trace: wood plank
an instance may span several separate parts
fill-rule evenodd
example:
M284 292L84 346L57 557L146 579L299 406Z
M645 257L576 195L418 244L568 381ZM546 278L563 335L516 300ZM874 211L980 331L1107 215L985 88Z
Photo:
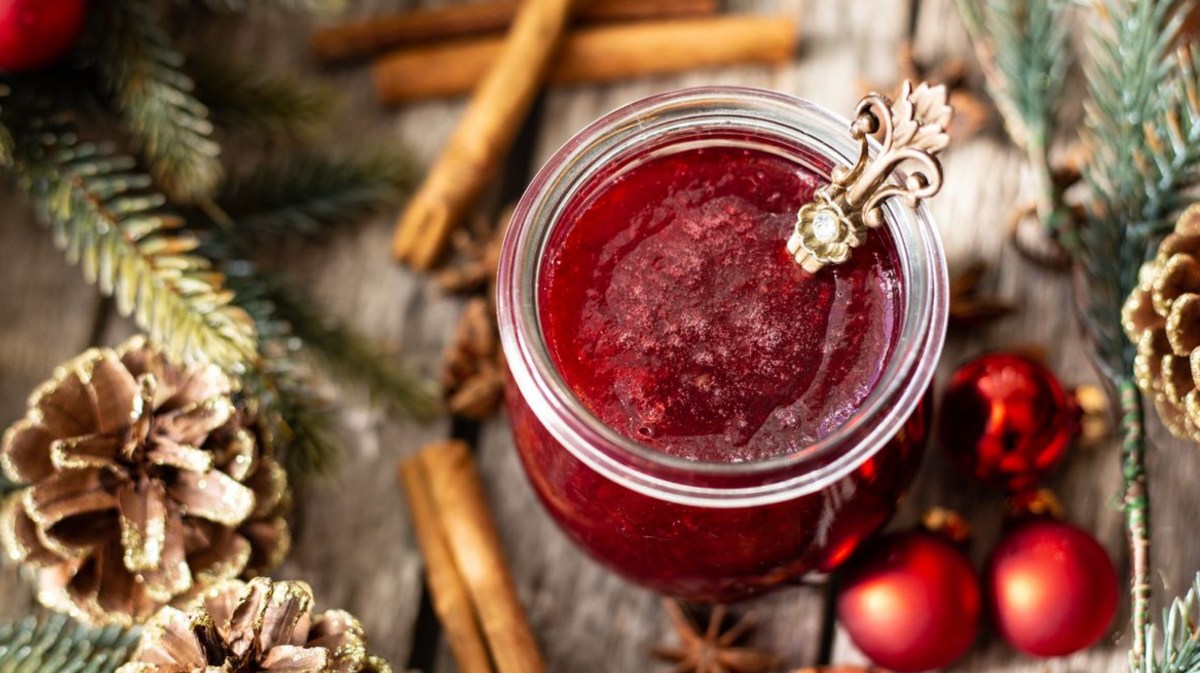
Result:
M85 283L79 269L68 266L62 253L53 246L49 231L38 222L24 197L6 187L0 187L0 203L4 204L0 225L0 247L5 261L0 266L0 314L5 317L0 323L0 429L24 416L28 396L36 386L50 377L54 366L87 348L99 311L100 299L97 291ZM4 559L0 564L0 621L27 614L32 604L32 591L13 566Z
M487 423L480 441L481 463L501 534L535 631L543 647L550 670L578 672L655 669L646 652L647 646L675 642L655 595L609 574L572 545L543 512L520 469L506 419ZM860 94L857 84L859 77L887 80L896 77L895 62L881 54L893 55L907 28L907 2L847 4L837 0L766 2L732 2L731 11L790 14L799 18L803 48L794 63L782 68L732 68L637 80L617 85L555 88L547 95L543 124L535 144L535 163L540 165L558 146L591 121L614 108L644 96L688 86L725 84L766 87L802 96L848 113ZM816 663L822 639L824 588L796 586L736 607L736 611L755 610L761 624L748 643L779 653L790 667ZM453 670L452 662L443 657L435 671Z

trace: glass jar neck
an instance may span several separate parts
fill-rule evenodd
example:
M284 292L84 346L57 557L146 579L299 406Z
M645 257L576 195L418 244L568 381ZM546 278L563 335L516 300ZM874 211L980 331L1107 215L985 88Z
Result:
M940 241L926 208L912 209L894 199L885 205L886 225L899 251L904 307L892 356L873 392L843 425L819 441L782 456L759 461L736 463L699 462L668 456L622 436L591 414L568 388L551 360L538 316L537 285L545 247L570 200L602 170L650 148L676 147L699 138L746 138L769 145L791 148L809 169L826 176L834 165L852 165L858 154L858 144L848 135L849 122L807 101L761 90L717 87L682 90L635 102L596 121L557 151L536 176L517 207L501 253L497 294L499 327L512 378L537 419L564 448L593 469L628 488L671 502L712 507L739 507L779 501L816 491L848 474L890 441L915 409L932 378L943 343L947 313L947 275Z

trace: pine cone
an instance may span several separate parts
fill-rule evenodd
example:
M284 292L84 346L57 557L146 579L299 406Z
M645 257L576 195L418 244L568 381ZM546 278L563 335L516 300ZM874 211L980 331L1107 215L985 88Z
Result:
M285 471L267 452L248 405L235 399L233 382L213 365L184 370L169 364L160 350L138 336L115 349L92 349L63 365L31 396L26 416L8 429L0 446L0 466L11 481L27 486L7 498L0 509L0 541L10 558L35 570L39 602L88 622L130 624L146 620L165 604L185 600L221 580L268 571L280 562L291 543L284 515L290 504Z
M137 651L116 673L257 673L391 673L385 660L368 654L363 629L354 617L343 611L328 611L314 616L312 591L304 582L274 582L266 578L259 578L246 583L234 580L223 582L206 592L199 603L187 613L166 606L147 624Z
M1139 285L1126 301L1122 313L1123 327L1129 339L1136 345L1135 376L1143 393L1153 400L1165 426L1177 437L1200 441L1200 355L1200 203L1187 208L1176 224L1174 231L1162 241L1155 259L1142 266L1139 276Z

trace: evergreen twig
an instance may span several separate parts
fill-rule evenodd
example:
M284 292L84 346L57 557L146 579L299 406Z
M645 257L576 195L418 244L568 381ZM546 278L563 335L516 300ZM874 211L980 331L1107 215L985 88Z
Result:
M413 171L409 160L391 153L376 152L361 156L334 158L312 154L289 157L285 162L266 162L247 174L231 176L216 200L238 227L238 235L254 237L296 234L313 237L331 226L361 219L397 202L412 181Z
M219 159L220 147L212 138L213 128L207 108L193 95L194 83L183 69L185 59L173 47L153 0L112 0L104 4L109 8L99 68L104 85L124 117L125 124L145 154L151 173L167 193L183 201L200 201L212 195L222 178L222 167Z
M1144 648L1139 657L1131 662L1131 673L1200 673L1200 574L1198 574L1192 586L1184 596L1176 598L1168 608L1163 611L1162 628L1162 643L1160 651L1156 652L1154 627L1147 627L1144 636Z
M273 304L250 287L236 295L237 302L254 320L261 341L262 359L244 377L247 392L257 401L273 448L280 453L290 474L301 476L326 473L335 466L341 453L340 444L337 440L332 405L316 393L309 376L297 359L300 344L291 331L290 325L275 318ZM251 262L235 258L227 244L209 243L204 247L219 263L235 285L240 278L253 277L258 273Z
M50 226L56 245L65 250L70 263L81 263L85 278L114 299L119 313L133 316L142 328L184 362L211 361L231 371L242 371L256 356L256 337L253 323L243 310L231 304L232 297L207 259L193 254L199 242L189 233L178 229L183 222L161 212L166 198L152 190L150 177L135 170L135 161L105 145L79 142L66 122L26 112L28 126L13 131L21 136L15 147L18 183L29 193L42 219Z
M1121 306L1137 283L1140 267L1167 231L1189 191L1196 186L1200 161L1200 97L1196 93L1194 54L1175 51L1181 5L1173 0L1150 0L1135 3L1124 0L1103 0L1097 4L1098 23L1089 51L1091 58L1087 73L1090 98L1086 111L1086 140L1092 155L1082 171L1092 193L1088 222L1080 233L1078 255L1088 289L1082 313L1100 368L1120 393L1122 415L1123 499L1131 558L1130 590L1132 631L1131 668L1137 672L1154 665L1145 659L1150 597L1150 503L1144 459L1145 441L1142 399L1132 380L1135 350L1121 331Z
M388 354L380 350L372 341L314 305L298 296L283 283L271 278L261 278L261 291L273 306L276 319L286 322L294 335L334 373L349 381L360 383L375 397L416 418L427 418L435 409L435 396L430 384L418 377ZM238 293L248 288L240 287Z
M283 75L263 73L257 69L200 55L189 55L188 69L194 80L196 97L206 105L213 121L219 127L230 132L262 134L274 136L308 137L325 121L333 101L330 91Z
M140 631L112 626L105 628L92 628L77 624L64 615L59 614L43 619L32 617L0 626L0 670L9 673L112 673L128 659L137 643Z
M1064 0L958 0L959 9L970 34L985 76L988 89L1000 112L1010 137L1028 156L1035 170L1039 188L1038 213L1047 231L1057 235L1069 221L1070 214L1053 179L1050 157L1050 145L1056 130L1056 103L1062 94L1071 62L1068 22L1063 18L1068 3Z

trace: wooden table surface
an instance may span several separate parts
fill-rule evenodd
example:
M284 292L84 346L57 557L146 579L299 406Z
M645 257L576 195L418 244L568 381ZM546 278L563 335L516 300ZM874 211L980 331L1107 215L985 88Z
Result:
M478 425L444 418L425 425L409 424L346 394L341 400L351 449L340 472L299 492L294 553L278 575L310 581L321 605L346 608L362 618L375 648L397 667L447 673L455 670L423 590L421 563L406 506L394 479L394 463L427 442L454 434L474 444L497 523L536 636L553 673L664 671L669 668L648 658L647 647L674 640L656 596L608 574L574 548L543 513L521 473L504 416ZM799 95L848 114L860 94L859 81L889 84L898 79L897 49L909 39L922 59L970 58L966 38L950 0L748 0L730 2L732 11L795 15L803 40L794 60L784 67L732 68L604 85L553 89L540 100L503 174L481 208L486 217L520 194L532 172L570 135L607 110L647 95L686 86L720 83L759 86ZM1019 314L982 328L950 333L939 381L960 361L989 349L1036 343L1068 384L1095 381L1071 307L1071 292L1065 277L1031 267L1006 244L1005 222L1012 206L1031 195L1030 172L1019 155L995 129L954 145L945 156L947 186L932 204L953 269L980 257L994 264L984 289L1021 306ZM4 192L0 234L0 424L21 416L26 395L60 362L91 344L115 342L133 331L63 260L19 196ZM278 250L278 259L329 308L381 340L400 345L425 372L435 376L464 300L444 295L424 277L393 265L387 253L393 219L383 216L363 227L341 231L330 240ZM423 167L434 159L463 107L462 99L430 102L384 111L374 103L367 73L361 69L321 73L304 53L308 24L274 19L247 26L232 22L217 30L235 53L323 77L346 94L335 129L342 140L403 145ZM1187 588L1200 564L1200 537L1192 534L1200 517L1200 500L1189 492L1197 477L1195 448L1170 438L1153 422L1150 462L1158 603ZM761 623L750 643L777 652L791 668L824 662L853 663L863 660L831 618L826 588L799 586L735 608L758 611ZM1067 468L1053 479L1072 520L1094 532L1125 570L1116 445L1076 451ZM977 529L974 560L981 561L998 528L1001 499L956 477L933 449L896 523L910 523L917 512L936 503L966 511ZM1126 670L1125 609L1111 634L1089 651L1049 663L1017 655L987 632L952 670L1079 673ZM31 593L11 566L0 570L0 618L29 611ZM351 10L359 15L403 7L403 0L360 0Z

